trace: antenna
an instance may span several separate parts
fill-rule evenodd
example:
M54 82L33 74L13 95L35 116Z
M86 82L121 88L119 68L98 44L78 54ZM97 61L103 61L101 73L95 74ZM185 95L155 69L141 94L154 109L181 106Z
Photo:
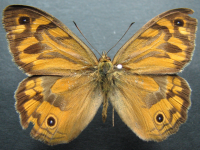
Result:
M125 33L124 34L115 45L108 50L107 55L108 53L111 49L112 49L118 44L128 31L130 28L135 22L132 22L129 26Z
M73 21L73 23L74 23L76 27L82 35L90 45L97 53L101 56L101 55L92 45L83 34L79 28L78 28L77 24Z

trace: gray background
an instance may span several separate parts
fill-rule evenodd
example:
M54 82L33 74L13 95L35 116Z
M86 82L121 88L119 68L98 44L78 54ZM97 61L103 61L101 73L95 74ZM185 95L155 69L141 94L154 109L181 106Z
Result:
M0 90L0 114L1 118L0 129L0 149L70 149L74 150L81 149L121 149L182 149L197 149L200 145L200 108L199 93L200 87L199 83L200 71L199 66L200 62L199 58L200 54L200 32L197 32L196 45L196 49L191 63L180 75L188 81L192 89L192 93L191 97L192 101L192 106L189 111L187 122L181 126L179 130L176 134L171 136L166 140L160 143L152 142L146 142L139 139L121 120L115 112L115 127L112 127L112 107L109 107L108 114L108 118L105 124L102 123L101 113L102 106L93 120L83 132L74 140L68 144L63 144L52 147L44 144L31 138L29 135L32 125L31 124L27 130L22 130L19 121L19 117L15 110L14 105L15 101L13 96L19 82L27 76L24 73L18 69L16 65L12 62L12 56L9 54L7 42L5 37L6 33L0 23ZM35 1L31 0L0 0L0 12L2 17L2 11L7 5L16 4L21 4L34 6L43 10L53 15L66 25L78 36L85 42L85 40L80 34L74 25L72 21L76 22L83 33L92 44L100 53L109 49L119 40L126 30L131 22L135 22L127 34L113 50L108 54L112 58L120 47L140 28L149 20L159 14L170 9L184 7L193 9L196 12L191 16L200 20L200 0L126 0L75 0L39 0Z

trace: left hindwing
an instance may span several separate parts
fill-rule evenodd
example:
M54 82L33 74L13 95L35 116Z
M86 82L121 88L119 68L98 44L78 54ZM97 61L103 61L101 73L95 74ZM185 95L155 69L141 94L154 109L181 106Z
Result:
M49 76L36 76L30 77L24 80L20 83L18 88L15 94L16 102L16 109L20 115L20 119L22 127L26 129L31 121L34 125L31 132L32 137L39 140L43 141L49 145L53 145L63 143L67 143L77 137L81 132L90 122L93 118L102 102L102 95L99 87L96 83L93 77L83 76L78 75L71 77Z
M191 59L195 44L194 42L195 38L195 34L197 26L197 20L188 16L188 14L192 14L193 10L185 8L180 8L178 9L170 10L161 14L157 16L151 20L138 31L118 52L114 58L113 63L115 65L121 64L125 70L128 70L133 73L140 74L167 74L165 73L171 74L176 73L181 71L184 67Z

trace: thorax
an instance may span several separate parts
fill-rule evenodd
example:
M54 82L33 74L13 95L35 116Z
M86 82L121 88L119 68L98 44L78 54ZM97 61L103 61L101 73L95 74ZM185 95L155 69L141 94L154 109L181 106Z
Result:
M113 69L113 65L110 58L105 54L103 54L99 61L98 68L99 81L102 89L104 92L108 92L112 83L112 77Z

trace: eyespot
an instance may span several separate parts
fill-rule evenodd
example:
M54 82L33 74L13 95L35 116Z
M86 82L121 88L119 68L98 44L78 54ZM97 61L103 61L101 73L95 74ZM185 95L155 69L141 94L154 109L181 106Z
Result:
M165 119L165 115L161 112L160 111L156 113L154 119L155 117L155 122L159 124L163 123Z
M46 126L52 128L54 128L57 124L57 120L55 116L53 115L49 115L46 119Z
M174 20L174 25L182 27L183 25L184 27L184 21L181 19L178 19Z
M22 25L25 24L29 24L30 22L30 18L25 16L21 17L20 17L18 21L20 22L18 23Z
M163 123L164 118L162 114L158 114L156 117L157 122L161 123L162 121Z
M47 124L50 126L54 126L55 124L55 119L53 117L49 117L47 120Z

